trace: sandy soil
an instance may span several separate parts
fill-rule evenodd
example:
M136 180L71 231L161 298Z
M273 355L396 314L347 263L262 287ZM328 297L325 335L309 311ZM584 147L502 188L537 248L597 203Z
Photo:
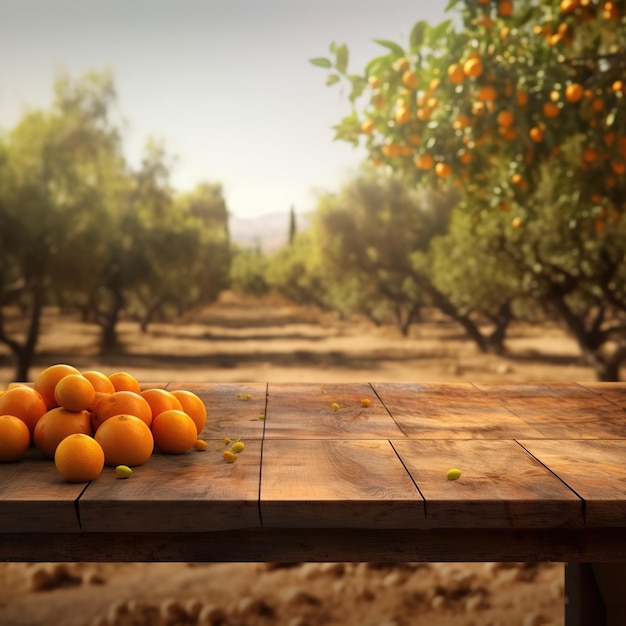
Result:
M0 563L0 626L104 626L208 624L230 626L340 626L543 626L563 624L563 564L409 563L394 566L358 563L280 565L247 563L190 564ZM138 333L136 324L123 324L122 333L126 353L116 358L97 357L97 328L84 325L76 319L50 314L46 319L40 359L31 372L31 380L46 364L67 361L82 369L127 370L145 381L346 381L465 381L594 380L591 370L580 365L574 342L554 326L535 327L519 324L511 330L506 357L480 354L453 323L434 318L415 327L407 339L390 327L375 328L364 319L338 320L334 315L297 307L276 298L254 301L227 295L213 306L177 324L155 324L145 336ZM0 386L12 380L12 370L0 351Z

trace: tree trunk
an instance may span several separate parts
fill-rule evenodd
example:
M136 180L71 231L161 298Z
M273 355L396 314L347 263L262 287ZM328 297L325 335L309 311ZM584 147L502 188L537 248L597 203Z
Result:
M502 355L505 350L504 344L508 327L513 318L510 300L502 304L498 312L492 320L495 325L493 332L486 338L487 348L488 352L498 355Z
M607 339L599 325L604 316L601 311L589 330L586 325L584 319L574 313L560 294L554 291L548 301L565 327L575 338L585 362L593 369L598 381L605 382L618 382L621 363L626 359L626 346L621 345L610 355L602 355L602 348Z
M163 305L164 297L160 296L145 306L145 311L140 320L140 329L143 334L147 333L149 325L153 320L156 314Z
M100 314L99 321L101 328L101 354L108 354L115 353L119 347L119 343L117 330L117 326L123 306L123 297L121 293L114 290L112 294L113 296L113 302L109 311Z
M36 278L31 287L31 304L27 331L25 341L21 343L7 335L4 328L3 319L0 313L0 342L4 343L10 349L15 361L14 380L24 382L28 381L29 377L29 371L32 364L40 333L42 312L45 298L44 293L43 282L41 278Z
M450 302L446 296L435 288L432 284L428 284L427 290L432 300L434 306L461 325L470 339L474 342L481 352L485 353L489 352L490 347L487 338L482 333L476 323L466 315L460 313L456 307Z
M583 352L585 360L593 369L597 380L600 382L620 382L620 371L622 363L626 360L626 346L621 345L609 356L602 355L597 351L588 350Z

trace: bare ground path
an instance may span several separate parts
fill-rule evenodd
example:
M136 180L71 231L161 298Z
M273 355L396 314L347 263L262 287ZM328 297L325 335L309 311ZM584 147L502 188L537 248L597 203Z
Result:
M554 325L537 327L526 324L513 325L507 342L508 352L506 357L481 354L466 338L457 324L434 316L413 327L409 337L405 338L392 326L375 327L368 320L357 318L339 320L335 314L297 306L278 297L257 299L225 294L217 303L176 324L153 324L143 336L134 321L120 324L120 335L125 348L124 355L98 357L98 327L82 323L77 317L50 315L45 318L44 333L39 349L40 355L30 377L52 362L68 361L83 369L98 368L104 371L129 370L143 380L243 382L260 381L298 381L323 382L329 379L347 381L386 381L502 380L594 380L591 369L580 364L575 342ZM0 384L9 382L13 374L8 361L0 359Z

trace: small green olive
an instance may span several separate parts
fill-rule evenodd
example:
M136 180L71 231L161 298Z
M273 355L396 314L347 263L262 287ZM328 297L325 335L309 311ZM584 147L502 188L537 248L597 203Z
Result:
M115 467L115 472L118 478L122 478L124 479L128 478L132 475L132 471L133 472L131 468L125 465L119 465Z
M447 471L446 478L449 480L456 480L460 478L461 476L461 471L458 469L452 468L454 469L450 469Z

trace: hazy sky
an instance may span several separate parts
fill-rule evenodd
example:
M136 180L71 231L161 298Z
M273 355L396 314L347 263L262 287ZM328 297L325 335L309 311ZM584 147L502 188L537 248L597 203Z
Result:
M172 181L177 190L189 190L201 181L222 182L230 211L239 218L288 209L293 204L299 213L315 207L315 189L335 191L364 155L349 145L332 141L332 126L351 110L337 87L325 88L326 71L309 65L308 58L327 55L330 42L347 43L351 52L350 70L361 71L368 60L386 51L371 40L388 38L405 44L413 24L420 19L440 23L448 0L114 0L0 0L0 128L10 129L27 108L49 107L55 73L60 68L76 78L91 70L113 69L121 111L130 124L126 143L130 160L135 160L149 136L162 139L169 154L178 157Z

